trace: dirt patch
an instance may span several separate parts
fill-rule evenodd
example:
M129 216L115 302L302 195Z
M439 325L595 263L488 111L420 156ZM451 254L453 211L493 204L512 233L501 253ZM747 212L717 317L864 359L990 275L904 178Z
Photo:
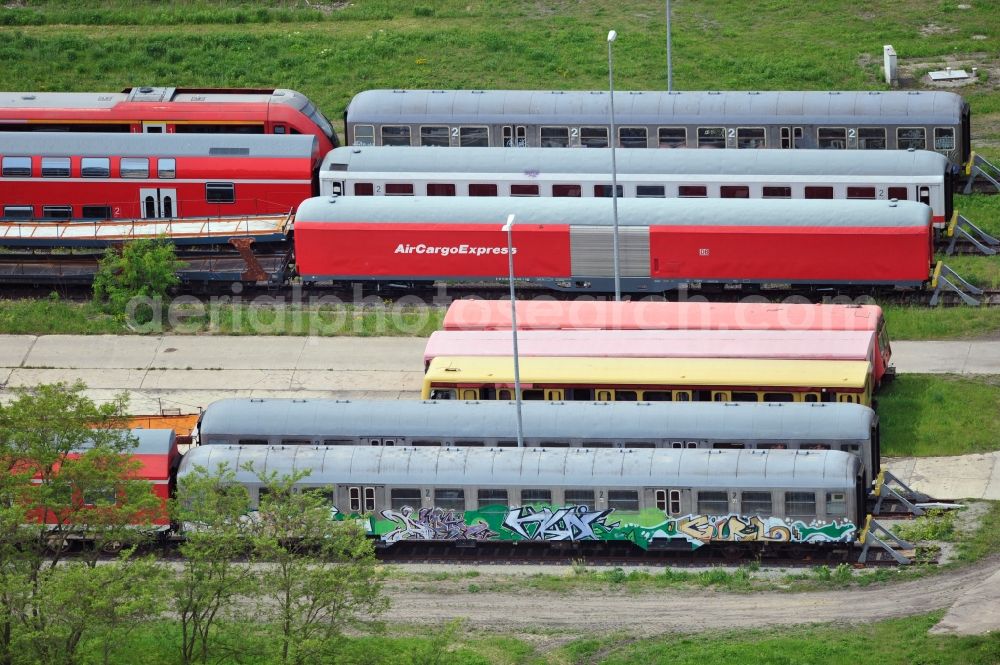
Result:
M900 89L953 89L976 85L987 90L993 90L1000 87L1000 59L991 54L978 52L965 54L955 54L931 58L898 59L897 66ZM953 70L963 69L971 76L967 79L952 81L934 81L929 78L929 72L946 70L949 66ZM872 62L873 58L869 58L867 62ZM973 74L973 67L978 71ZM879 67L881 74L881 63Z
M317 10L324 14L330 14L336 11L340 11L350 7L352 3L348 2L335 2L331 3L311 2L309 0L305 0L306 6L313 10Z
M862 623L919 614L951 606L958 599L977 587L983 579L1000 569L1000 557L995 557L957 572L890 585L825 592L791 593L769 592L752 594L678 590L638 592L614 589L572 591L563 593L534 590L529 592L489 591L443 595L435 592L413 590L410 585L400 581L386 586L393 606L384 618L391 623L433 624L463 617L470 628L491 631L578 634L607 634L619 631L644 636L673 632L690 633L708 630L835 622ZM1000 617L1000 608L982 607L982 611Z
M936 24L930 23L921 27L919 31L922 36L928 36L942 34L950 34L957 31L955 27L940 26Z

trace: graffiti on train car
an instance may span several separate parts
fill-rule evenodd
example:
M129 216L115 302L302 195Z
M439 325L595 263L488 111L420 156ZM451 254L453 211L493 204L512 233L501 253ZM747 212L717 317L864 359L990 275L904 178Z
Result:
M617 512L613 509L596 510L586 505L562 506L531 505L520 507L490 506L470 511L436 508L415 509L407 507L382 511L380 517L349 516L365 521L367 532L389 543L405 540L555 541L629 541L644 549L671 540L684 540L694 549L712 542L852 542L858 527L848 519L826 521L738 515L690 515L664 518L663 512L653 509L636 512Z

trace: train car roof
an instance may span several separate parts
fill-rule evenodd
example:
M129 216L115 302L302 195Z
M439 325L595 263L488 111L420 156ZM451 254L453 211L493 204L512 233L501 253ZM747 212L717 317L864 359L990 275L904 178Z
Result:
M789 303L718 303L696 302L562 300L542 299L516 302L518 329L641 329L660 330L683 329L754 330L877 330L883 320L882 309L876 305L856 305ZM511 326L511 308L509 300L460 299L451 303L441 325L446 330L475 330L488 329L509 330Z
M957 93L938 91L700 91L677 92L647 91L615 91L615 113L618 124L693 124L765 122L769 124L808 124L827 123L856 125L866 123L959 124L965 103ZM607 124L610 94L602 91L459 90L370 90L356 94L346 110L347 122L395 123L410 122L453 124L511 124L519 121L534 124Z
M120 92L0 92L0 110L15 109L112 109L124 102L140 102L165 103L178 102L196 104L235 103L253 103L266 104L271 102L301 105L299 98L304 98L303 94L287 89L247 89L152 87L140 86L126 89Z
M846 403L658 403L522 402L522 414L525 432L530 439L575 440L612 440L661 438L696 439L827 439L860 440L868 438L876 416L869 407ZM504 401L487 402L398 400L365 401L276 399L227 399L211 403L202 415L200 426L202 445L210 445L212 433L248 438L301 437L334 439L340 437L471 440L492 439L517 440L513 403Z
M299 485L371 484L404 486L447 485L574 487L628 486L787 488L853 488L861 464L856 456L840 451L816 451L657 449L371 447L361 446L311 447L231 446L200 446L185 455L178 474L181 478L197 466L213 471L221 463L236 471L236 482L259 485L259 474L276 474L280 477L307 470L309 474Z
M169 479L174 459L178 454L175 432L171 429L137 429L127 431L137 445L127 451L141 466L137 476L143 479L153 481L165 481ZM82 445L77 452L81 452L93 446L92 443Z
M13 156L76 156L93 157L110 155L132 157L162 156L169 157L200 157L255 158L265 157L288 158L311 158L318 149L318 140L313 135L275 135L197 134L151 134L72 132L0 132L0 155Z
M829 387L862 389L872 369L868 361L834 361L689 358L599 358L527 357L519 359L520 379L525 388L534 383L605 385L613 386L650 385L777 387ZM513 363L510 358L462 356L439 356L431 362L425 375L425 382L432 385L513 384Z
M519 356L560 356L583 357L758 358L832 360L869 360L874 347L874 333L870 331L773 331L746 330L523 330L518 333ZM487 330L477 331L439 330L431 334L423 351L425 363L438 356L450 355L479 356L512 356L512 335L510 331Z
M619 175L685 175L706 174L714 179L728 174L756 177L795 176L883 176L888 177L923 176L942 179L948 167L948 159L942 154L924 150L769 150L765 149L719 150L654 150L638 148L616 148L616 165ZM336 180L338 172L346 171L355 175L394 173L459 174L462 179L475 180L479 174L505 174L523 178L535 172L553 178L563 174L596 174L604 178L610 177L610 148L556 150L549 148L528 148L506 149L469 147L354 146L337 148L328 152L320 169Z
M928 206L914 201L713 199L648 199L620 198L617 203L620 226L742 226L801 227L806 220L810 227L853 228L927 228L929 233L932 212ZM306 199L297 209L296 222L351 224L452 223L497 225L497 231L511 213L515 215L517 225L536 224L558 224L578 226L612 226L612 198L488 197L389 197L323 196Z

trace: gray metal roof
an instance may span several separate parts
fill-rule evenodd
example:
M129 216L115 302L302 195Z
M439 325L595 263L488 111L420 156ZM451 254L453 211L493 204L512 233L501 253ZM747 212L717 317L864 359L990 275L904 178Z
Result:
M932 211L927 205L909 201L712 199L645 199L619 198L619 224L623 226L760 226L803 226L848 228L897 227L930 227ZM311 197L300 204L296 214L296 222L363 223L437 223L496 224L498 231L511 213L516 215L516 225L533 224L556 224L580 226L612 226L612 198L486 197Z
M183 458L178 474L181 478L198 466L211 471L223 464L236 471L236 482L256 484L259 474L276 473L279 477L305 470L311 472L300 484L310 485L359 484L418 486L537 486L554 487L577 486L629 486L784 488L852 488L861 464L856 456L840 451L818 451L655 449L436 448L345 446L334 447L202 446L190 450ZM253 472L241 468L251 462Z
M175 439L175 432L171 429L142 429L138 428L129 430L129 434L136 440L137 446L130 451L135 454L158 455L167 454L174 445ZM85 444L82 448L87 448L90 446Z
M239 91L162 87L151 87L137 86L121 92L0 92L0 108L93 109L110 109L121 103L129 101L144 102L231 103L266 103L271 102L289 104L301 109L304 96L295 91L286 89Z
M937 91L850 91L672 92L643 92L615 91L616 124L748 124L754 122L800 124L959 124L964 101L956 93ZM394 123L514 124L518 121L533 124L607 124L610 94L602 91L432 90L369 90L357 94L348 105L347 122Z
M227 153L221 156L235 158L252 157L309 158L317 148L318 140L313 135L279 135L191 134L158 134L59 132L0 132L0 155L83 156L131 156L200 157L212 155L212 151L220 149Z
M534 439L593 439L610 440L660 438L785 440L796 439L867 440L875 417L873 410L857 404L731 403L631 403L523 402L522 407L525 436ZM290 438L387 437L469 439L516 439L513 403L496 401L475 402L398 400L386 401L301 400L287 399L225 399L210 404L200 419L200 442L207 443L213 433L257 438L286 436Z
M616 148L616 164L619 175L640 174L686 175L696 179L698 174L722 175L781 176L843 175L848 176L923 176L943 178L949 162L944 155L930 151L757 150L655 150L636 148ZM326 155L320 170L330 170L334 164L345 165L348 172L433 173L458 172L473 180L477 174L593 174L610 179L611 161L610 149L555 150L548 148L499 149L495 148L367 146L336 148Z

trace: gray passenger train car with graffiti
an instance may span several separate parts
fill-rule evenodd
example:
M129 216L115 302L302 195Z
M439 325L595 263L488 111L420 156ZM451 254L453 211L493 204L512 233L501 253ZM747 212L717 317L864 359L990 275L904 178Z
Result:
M841 451L645 449L451 447L208 445L192 449L181 462L179 479L198 467L211 470L223 465L236 471L235 481L247 487L252 507L258 503L262 476L308 472L296 487L327 493L333 513L340 519L356 519L385 547L401 541L523 542L540 541L624 541L641 548L693 549L716 542L790 543L811 546L854 542L865 519L866 488L859 458Z

